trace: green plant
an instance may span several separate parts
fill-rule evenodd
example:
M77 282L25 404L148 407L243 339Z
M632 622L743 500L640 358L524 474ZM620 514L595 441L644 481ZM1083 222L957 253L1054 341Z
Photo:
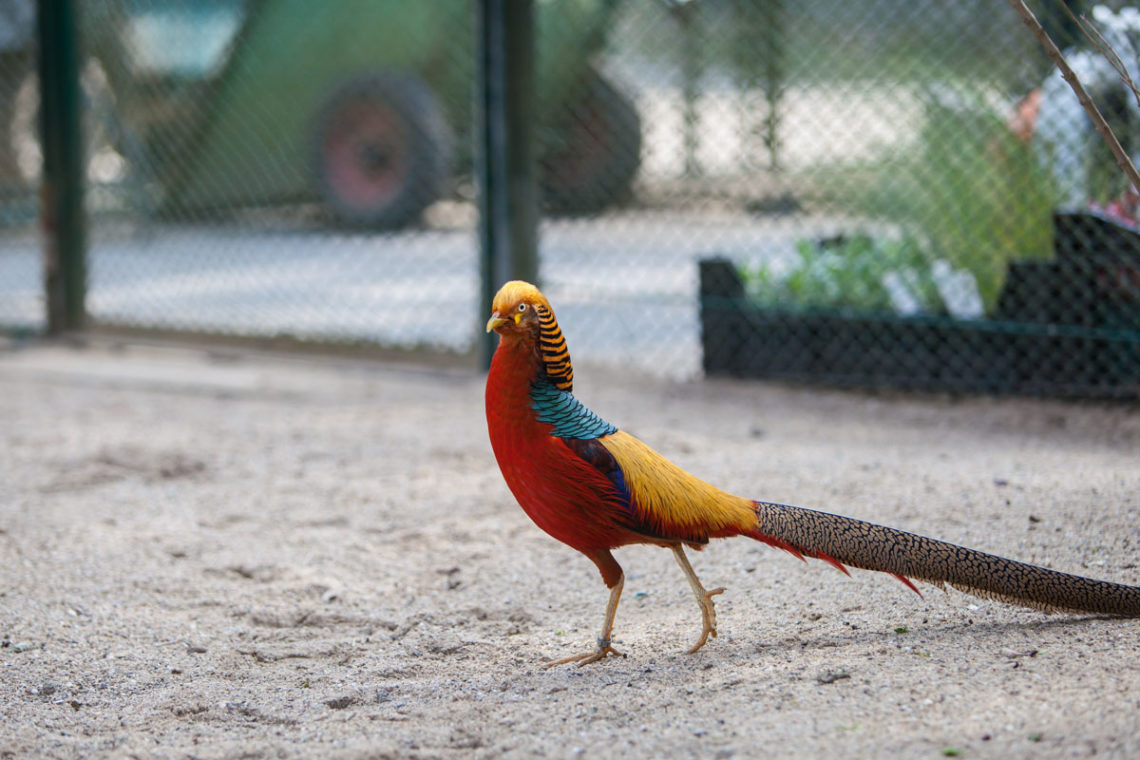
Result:
M914 146L900 151L895 145L884 149L880 158L862 165L822 170L816 174L826 200L857 214L892 221L922 240L931 260L943 259L956 269L972 272L987 312L995 306L1010 261L1048 256L1052 253L1052 214L1056 193L1051 177L1039 164L1030 147L1018 139L1007 126L1002 110L989 104L983 94L964 87L958 90L928 88L923 92L926 104L924 125Z
M905 311L942 312L944 308L928 257L914 237L906 236L896 240L880 240L863 234L817 242L801 241L796 243L797 260L785 272L778 272L770 265L740 268L749 295L756 300L767 304L808 308L846 308L864 311Z

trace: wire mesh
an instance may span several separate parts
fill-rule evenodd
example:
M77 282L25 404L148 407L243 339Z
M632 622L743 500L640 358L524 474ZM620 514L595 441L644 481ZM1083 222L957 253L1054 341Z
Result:
M1140 387L1140 265L1135 198L1075 98L1010 8L1003 4L753 0L749 2L623 3L601 67L635 97L643 122L642 158L632 205L611 219L622 245L596 249L591 267L546 266L547 276L574 293L587 314L593 301L645 302L644 317L583 327L587 341L621 343L625 361L676 371L944 390L1135 396ZM1041 17L1072 60L1127 149L1136 149L1137 102L1102 56L1089 50L1061 5L1037 4ZM1131 71L1136 73L1140 17L1134 10L1076 7L1091 15ZM545 254L554 255L550 241L575 223L554 222L546 234ZM613 249L620 246L623 276L614 277Z
M1134 395L1140 387L1140 255L1136 201L1067 87L1005 3L808 0L556 0L536 3L539 173L542 195L540 273L576 359L685 378L707 373L940 389ZM303 0L115 0L82 5L91 220L89 312L96 325L472 353L479 324L473 164L474 8L471 3L343 0L316 8ZM36 241L26 227L29 189L1 202L0 324L40 319ZM1054 4L1034 5L1128 148L1137 149L1138 102ZM10 148L25 187L35 186L34 93L25 62L3 57L0 68L4 102L0 184ZM1131 70L1137 70L1139 16L1132 10L1069 5L1089 12Z
M472 341L477 274L468 154L459 149L470 130L471 9L462 3L337 2L314 12L312 4L295 0L268 2L171 2L125 0L86 8L85 36L103 79L118 161L92 230L89 310L95 323L105 326L463 352Z
M36 213L35 196L38 183L38 145L34 137L36 40L35 35L35 8L31 0L13 0L0 6L0 235L0 330L42 330L45 322L36 239L31 228Z

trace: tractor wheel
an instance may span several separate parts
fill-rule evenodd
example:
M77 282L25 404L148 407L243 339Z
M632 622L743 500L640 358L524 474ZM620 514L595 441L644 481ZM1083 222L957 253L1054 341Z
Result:
M553 213L573 215L596 213L615 203L626 201L631 194L632 184L639 168L642 139L640 118L635 104L598 73L591 70L581 87L581 95L571 107L559 139L547 149L541 160L541 179L546 209Z
M454 139L434 92L418 78L408 73L384 72L363 75L348 81L330 95L314 120L311 175L318 195L339 221L350 226L378 229L397 229L415 222L429 205L440 197L450 176L450 161Z

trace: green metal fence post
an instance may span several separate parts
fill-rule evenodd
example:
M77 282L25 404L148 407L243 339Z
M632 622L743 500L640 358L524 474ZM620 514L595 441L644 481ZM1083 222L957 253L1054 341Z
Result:
M86 267L83 205L84 181L79 78L79 56L74 7L71 0L37 0L37 29L39 49L40 129L43 163L40 210L44 235L44 268L48 332L54 334L83 328L85 320Z
M703 65L702 56L704 52L702 36L703 28L700 8L695 0L683 0L668 5L679 25L681 33L680 45L683 110L682 114L683 136L684 177L695 178L702 174L698 152L700 148L700 128L697 101L699 97Z
M537 229L538 209L533 128L535 113L535 60L533 0L479 0L476 13L477 55L476 113L477 125L477 180L479 188L482 310L481 317L488 316L495 291L504 281L514 279L537 280ZM488 367L497 337L490 334L482 343L481 360Z

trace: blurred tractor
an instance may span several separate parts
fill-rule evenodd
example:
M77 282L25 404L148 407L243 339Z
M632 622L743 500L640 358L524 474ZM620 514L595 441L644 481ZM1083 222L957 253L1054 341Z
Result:
M341 225L393 230L415 222L429 205L455 191L457 177L471 173L474 75L473 5L455 0L348 0L319 4L304 0L116 0L87 8L88 47L105 71L123 135L130 140L122 152L143 176L157 213L173 218L243 208L317 202ZM626 197L640 165L641 123L635 105L597 72L590 60L602 47L616 0L560 0L537 3L537 94L539 171L547 210L557 213L593 213Z

